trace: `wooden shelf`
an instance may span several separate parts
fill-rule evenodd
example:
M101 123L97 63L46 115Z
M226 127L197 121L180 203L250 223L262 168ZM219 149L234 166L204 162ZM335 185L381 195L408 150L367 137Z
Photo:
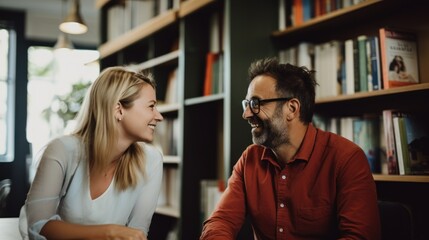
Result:
M164 158L164 164L180 164L181 162L181 160L179 156L177 156L165 155Z
M345 39L354 34L369 34L368 30L368 26L374 28L378 28L382 25L383 19L390 16L395 13L400 1L372 0L367 0L358 4L343 8L309 20L298 26L290 26L285 29L272 32L271 34L271 38L276 48L281 49L290 47L298 44L302 42L309 42L318 43L325 42L332 40L331 36L335 35L337 39ZM409 10L412 6L405 7Z
M175 23L177 19L177 10L173 9L165 12L149 20L126 33L116 38L101 45L98 49L100 53L100 60L123 49L139 41L160 30L171 24Z
M355 5L354 5L341 9L332 12L310 20L305 22L298 26L292 26L287 28L283 30L276 31L272 33L272 36L276 38L290 34L299 31L303 29L307 29L311 27L316 26L324 22L331 21L334 19L348 17L352 13L356 11L361 11L366 8L372 6L372 7L381 3L385 1L381 0L367 0Z
M141 69L146 69L154 67L159 65L171 63L176 63L176 65L177 65L179 54L179 50L176 50L174 51L161 56L154 58L142 63L137 65L138 68Z
M176 103L172 104L161 104L157 106L158 111L162 114L165 113L177 112L180 108L180 105Z
M367 114L379 114L382 110L389 109L393 109L407 111L428 111L421 108L421 104L427 101L429 97L429 83L423 83L419 84L382 90L367 92L362 92L350 95L343 95L325 98L316 100L315 113L333 117L350 116L357 116Z
M186 16L198 10L215 2L217 1L215 0L187 0L181 4L179 9L178 16L181 18Z
M401 182L420 183L429 183L429 176L417 175L389 175L377 174L373 174L374 180L377 181L396 182Z
M199 104L203 103L216 101L223 100L224 96L223 92L218 94L215 94L207 96L204 96L192 98L185 100L185 105L187 106L192 105Z
M179 9L171 9L161 14L134 28L128 32L120 36L101 45L98 49L100 53L100 59L106 58L108 56L118 52L123 49L141 40L171 24L175 23L179 17L184 17L200 9L216 2L216 0L189 0L182 3ZM97 0L96 5L98 7L102 7L114 0Z
M178 209L170 206L158 206L155 211L155 213L159 214L176 218L180 218L180 213Z
M418 84L400 87L393 88L374 91L364 92L359 92L354 94L348 95L340 95L332 97L327 97L316 100L316 104L321 104L333 102L346 101L358 99L369 98L373 98L385 96L389 95L409 93L412 92L425 91L429 91L429 83L420 83L422 84Z

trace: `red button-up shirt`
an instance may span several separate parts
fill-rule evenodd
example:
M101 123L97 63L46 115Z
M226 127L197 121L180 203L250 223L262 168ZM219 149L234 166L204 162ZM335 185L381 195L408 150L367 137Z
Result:
M303 142L294 159L283 168L279 165L274 154L270 149L256 145L249 146L244 152L234 167L226 189L215 211L209 219L205 222L201 238L205 240L212 239L220 240L225 239L235 239L245 219L245 215L249 214L254 232L255 239L362 239L376 240L380 238L380 226L375 183L373 179L365 153L354 143L338 135L317 129L311 123L308 128Z

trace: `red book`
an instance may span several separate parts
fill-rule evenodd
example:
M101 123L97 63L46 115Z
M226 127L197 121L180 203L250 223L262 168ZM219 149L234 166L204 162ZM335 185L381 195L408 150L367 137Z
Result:
M212 89L213 83L213 64L216 62L219 55L220 54L216 53L208 52L206 56L206 61L205 78L204 83L203 96L207 96L213 94L213 87Z
M419 83L419 68L418 63L417 40L417 36L413 33L397 29L381 28L379 31L381 60L382 66L381 65L383 80L383 88L386 89L394 87L409 85Z
M303 5L303 4L302 0L293 0L293 8L294 24L292 25L297 26L302 25L304 20Z

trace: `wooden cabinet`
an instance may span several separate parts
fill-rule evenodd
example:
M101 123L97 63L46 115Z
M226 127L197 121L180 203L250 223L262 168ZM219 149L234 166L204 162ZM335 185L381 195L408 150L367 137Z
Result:
M173 179L167 174L163 177L169 180L165 187L176 191L172 200L161 199L162 204L156 210L149 233L149 239L166 239L170 233L180 239L198 239L201 232L202 223L200 205L200 181L206 179L218 179L225 182L230 175L233 166L247 145L251 143L251 134L247 122L243 120L241 102L247 91L247 70L251 62L258 58L273 56L275 52L269 36L277 27L277 5L275 1L195 0L181 1L179 5L163 12L146 21L115 38L108 40L108 11L111 7L127 3L128 1L105 0L97 2L101 12L101 23L102 43L99 48L101 68L117 65L131 65L135 68L151 71L157 83L158 108L166 120L175 121L174 143L175 150L172 155L165 149L164 172L175 171ZM220 52L222 56L221 70L222 88L214 94L203 94L206 71L206 58L211 49L211 37L212 15L217 15L218 19ZM167 89L169 85L169 76L172 71L176 71L176 101L167 101Z

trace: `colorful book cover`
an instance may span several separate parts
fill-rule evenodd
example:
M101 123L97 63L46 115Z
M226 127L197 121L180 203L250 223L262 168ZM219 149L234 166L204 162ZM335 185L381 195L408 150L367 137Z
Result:
M406 136L406 131L402 113L396 113L393 117L393 122L395 138L395 142L396 146L398 163L399 174L402 175L407 175L411 173L410 168L409 156L408 151Z
M384 135L386 156L387 162L388 174L395 175L399 174L397 158L397 154L395 142L393 123L393 115L392 110L384 110L382 114L383 118Z
M380 173L380 141L379 137L380 133L379 124L379 117L365 117L363 118L358 118L353 120L353 142L360 146L365 153L367 157L371 171L374 173Z
M370 66L370 75L369 79L372 81L368 82L368 86L372 86L368 89L369 91L376 90L380 90L382 85L381 83L380 66L380 57L379 50L378 37L376 36L372 36L368 38L368 39L370 47L370 60L369 58Z
M367 92L368 90L368 57L366 43L368 38L366 35L362 35L358 37L358 52L359 58L358 62L359 70L359 91L362 92Z
M429 175L429 130L428 119L422 116L417 115L413 114L404 114L403 118L406 131L406 137L407 141L408 151L410 162L410 168L411 174L424 175Z
M385 28L381 28L379 31L381 57L384 89L401 86L415 84L419 83L418 51L417 50L417 36L413 33L400 30Z

